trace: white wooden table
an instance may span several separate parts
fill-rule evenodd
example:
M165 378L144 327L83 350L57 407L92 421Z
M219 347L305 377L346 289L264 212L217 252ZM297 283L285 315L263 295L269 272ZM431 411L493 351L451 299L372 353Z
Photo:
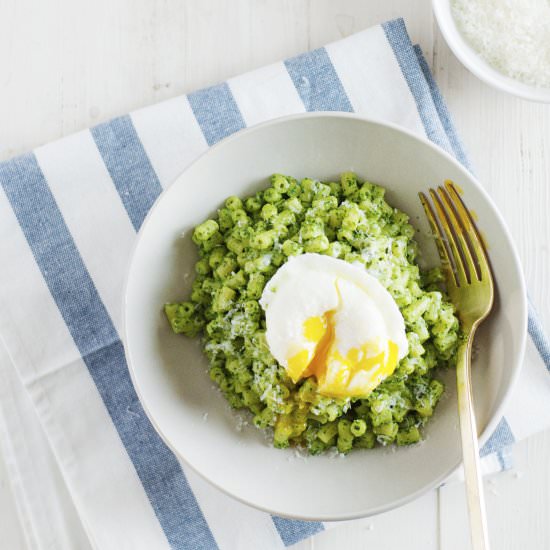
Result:
M548 329L550 325L550 294L545 283L550 279L550 106L531 104L494 92L466 71L450 53L435 25L429 0L103 0L55 0L1 0L0 11L0 160L144 105L190 91L262 65L318 46L387 19L403 15L414 41L420 43L447 100L479 176L506 218L519 248L531 294ZM452 485L431 493L405 507L373 518L366 527L351 523L295 546L301 550L348 549L467 550L469 546L465 503L462 485ZM541 550L550 548L550 431L515 445L515 470L486 480L490 532L494 550ZM11 550L26 549L5 467L0 456L0 547ZM546 234L545 245L534 247L532 236Z

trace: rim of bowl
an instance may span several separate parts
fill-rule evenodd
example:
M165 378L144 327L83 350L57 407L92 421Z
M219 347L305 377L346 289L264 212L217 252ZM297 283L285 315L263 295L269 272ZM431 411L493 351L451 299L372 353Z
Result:
M532 86L507 76L491 66L473 49L463 37L456 24L451 11L451 0L432 0L432 7L440 30L448 46L461 63L478 78L490 86L520 98L541 103L550 103L550 88Z
M350 113L342 112L318 111L284 116L269 120L241 130L223 139L209 148L190 164L157 198L143 221L133 246L129 261L123 288L122 301L122 327L121 334L128 368L132 382L141 404L149 420L163 441L172 452L191 469L217 489L237 500L256 509L285 518L309 521L343 521L373 516L405 505L440 485L462 466L462 457L444 473L422 488L391 503L371 509L348 513L323 516L313 516L305 514L291 514L260 505L232 492L212 481L176 449L157 422L153 412L149 409L134 370L131 350L129 349L127 321L128 289L135 257L143 236L160 202L167 197L174 186L191 167L201 162L214 151L229 142L240 139L242 135L248 134L267 127L301 119L328 118L342 118L387 127L404 134L432 149L452 163L470 180L496 215L504 231L504 235L511 246L512 254L512 265L518 276L521 294L521 338L517 360L511 380L498 407L478 438L480 449L494 430L503 416L503 411L518 380L524 356L527 336L527 314L528 310L525 280L515 245L504 219L489 195L473 175L451 155L427 139L394 123Z

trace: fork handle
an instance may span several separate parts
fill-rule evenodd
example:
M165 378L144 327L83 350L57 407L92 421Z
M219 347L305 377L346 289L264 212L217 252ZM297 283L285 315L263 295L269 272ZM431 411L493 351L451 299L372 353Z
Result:
M475 329L471 329L467 339L459 348L457 362L457 387L459 414L464 468L471 535L473 550L489 550L489 544L483 487L481 476L477 428L473 405L471 378L471 355L474 333Z

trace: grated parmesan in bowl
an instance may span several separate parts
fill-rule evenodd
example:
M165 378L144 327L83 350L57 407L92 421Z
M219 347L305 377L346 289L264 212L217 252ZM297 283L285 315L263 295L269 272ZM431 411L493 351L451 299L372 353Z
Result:
M465 66L480 79L497 88L520 97L536 101L550 102L550 0L433 0L434 12L441 31L452 51Z
M550 0L453 0L451 4L454 18L460 31L471 46L494 68L512 78L534 86L550 88Z

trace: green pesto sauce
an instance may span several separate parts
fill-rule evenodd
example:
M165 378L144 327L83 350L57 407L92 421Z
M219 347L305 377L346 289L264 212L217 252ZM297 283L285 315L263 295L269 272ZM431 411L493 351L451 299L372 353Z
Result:
M282 448L292 445L305 446L313 455L335 446L341 452L387 444L408 445L421 440L421 429L432 415L444 388L432 375L437 367L454 366L459 332L459 324L452 306L441 287L442 277L438 269L422 273L416 262L417 244L407 215L392 207L384 199L385 190L348 172L342 174L339 182L322 182L308 178L301 180L279 174L271 176L269 187L247 198L229 197L214 219L207 220L195 228L193 238L200 254L189 302L165 304L165 312L174 332L193 337L201 334L210 366L210 375L234 408L251 410L257 428L274 430L274 446ZM334 399L318 394L314 376L294 384L270 353L265 338L265 315L258 301L268 280L289 257L307 252L324 254L362 265L386 287L400 308L405 321L409 352L393 373L368 395L361 398Z

